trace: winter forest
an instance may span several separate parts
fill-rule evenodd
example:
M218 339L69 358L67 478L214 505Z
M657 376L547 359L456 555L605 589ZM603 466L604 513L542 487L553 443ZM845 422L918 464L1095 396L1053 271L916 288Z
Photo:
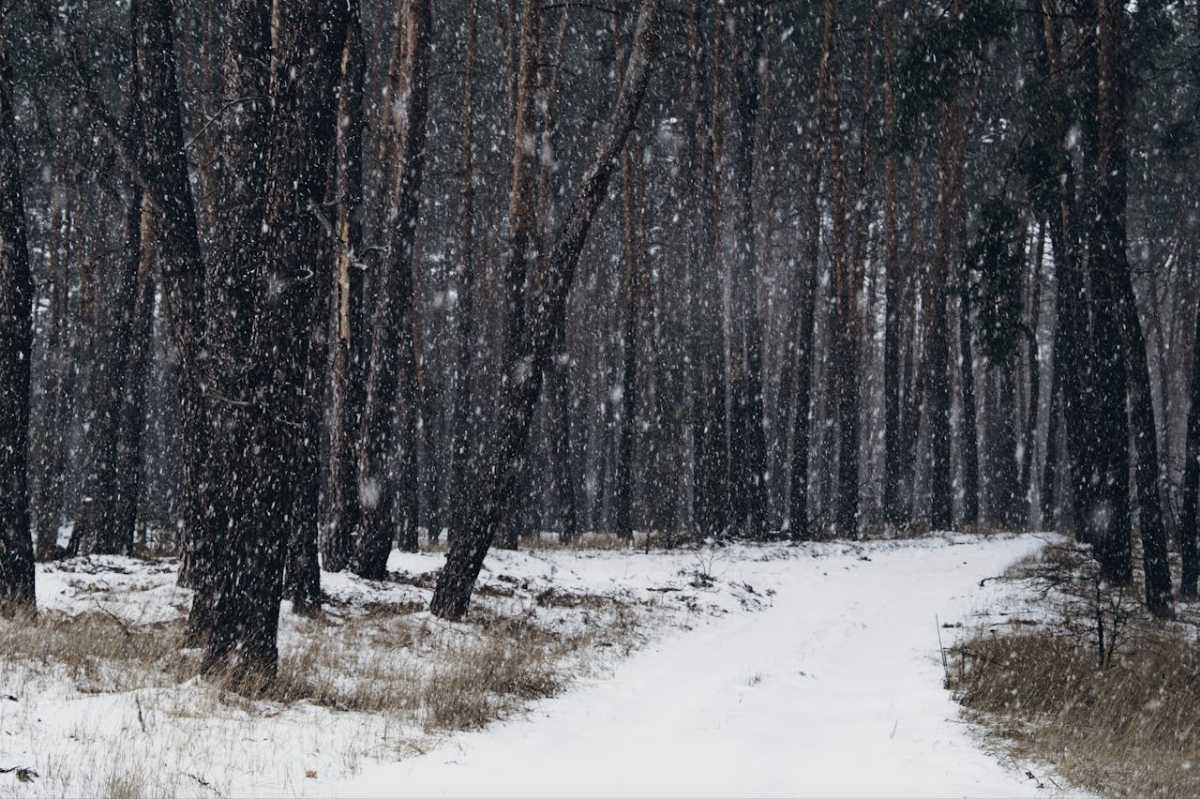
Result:
M879 575L846 590L846 601L898 602L919 639L930 700L967 715L977 736L996 735L1007 713L1036 722L1026 741L1053 778L1003 770L962 730L963 783L810 782L783 772L764 782L662 782L665 793L824 793L836 786L888 793L1049 791L1176 796L1200 791L1187 766L1200 752L1188 683L1199 664L1200 518L1200 1L1182 0L0 0L0 695L55 715L32 675L64 680L62 691L127 697L133 733L166 748L156 690L241 696L257 725L279 724L263 703L290 714L333 708L445 732L479 727L566 687L567 660L622 675L661 634L731 614L800 619L838 594L821 570ZM48 776L67 736L16 710L0 714L0 785L21 795L335 795L327 771L353 796L441 787L439 772L363 784L343 765L229 777L181 769L178 783L131 782L130 771ZM1056 675L1072 664L1092 692L1137 716L1098 722L1062 696L1010 699L1042 680L1028 656ZM1112 750L1151 763L1128 784L1064 753L1107 724ZM952 572L985 612L908 595ZM484 691L482 717L441 721L454 680ZM1148 697L1171 693L1185 709L1140 708L1117 673L1140 674ZM1019 624L970 635L1000 608ZM1189 731L1145 740L1119 737L1161 727ZM425 693L375 696L398 680ZM377 767L398 755L362 752Z

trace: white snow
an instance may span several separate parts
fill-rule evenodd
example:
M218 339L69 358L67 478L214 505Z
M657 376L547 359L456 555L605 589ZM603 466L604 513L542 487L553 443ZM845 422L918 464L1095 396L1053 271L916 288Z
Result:
M428 755L366 769L358 779L336 789L340 796L1038 796L1046 796L1031 780L983 752L943 685L935 620L970 623L981 599L995 596L977 583L1042 545L1036 538L1020 537L989 540L947 538L901 545L811 547L808 559L726 562L723 571L780 587L775 606L761 613L729 617L687 634L673 635L618 666L613 675L561 698L538 703L524 719L460 737Z
M719 796L734 795L906 796L1048 796L1019 769L986 753L943 685L936 620L965 627L941 631L944 643L1020 597L1012 584L978 583L1043 545L1034 536L979 538L949 535L913 541L729 547L647 554L624 550L491 552L476 599L496 612L525 615L550 628L572 630L591 624L588 610L543 606L534 599L548 588L618 597L654 627L652 643L623 661L617 648L599 650L591 674L559 697L531 703L525 712L475 733L429 734L393 719L301 703L276 707L242 705L199 681L94 696L64 678L40 677L37 685L8 685L24 672L0 658L0 693L20 694L20 702L0 702L0 766L33 765L44 777L27 785L0 774L0 796L94 795L111 789L118 769L150 769L152 789L181 796ZM174 586L173 565L104 557L70 567L40 566L39 598L45 607L73 613L101 607L134 623L153 623L185 612L188 593ZM325 573L324 588L335 598L334 618L372 602L424 602L429 592L413 582L379 583ZM393 553L388 567L419 576L441 566L442 555ZM452 635L458 629L418 612L412 621ZM295 638L298 620L285 612L280 646Z

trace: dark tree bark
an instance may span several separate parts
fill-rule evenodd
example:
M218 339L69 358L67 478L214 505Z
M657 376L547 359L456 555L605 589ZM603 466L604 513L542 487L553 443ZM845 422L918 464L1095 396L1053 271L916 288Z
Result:
M641 262L642 254L636 231L635 178L630 147L628 143L622 154L622 166L624 209L624 267L622 275L622 294L624 301L621 338L621 390L619 420L619 440L615 476L615 515L614 532L620 538L632 541L634 534L634 492L635 448L639 438L636 434L640 402L638 378L638 367L643 285Z
M634 163L634 143L627 142L621 154L622 196L623 201L622 226L623 263L621 293L624 308L621 320L620 346L621 358L621 389L619 402L617 455L614 474L615 534L623 540L632 541L634 536L635 514L634 482L636 465L635 452L641 443L637 430L641 402L638 365L640 350L644 288L643 269L644 254L639 235L639 220L641 212L637 190L637 174L640 167ZM614 16L613 25L615 70L614 74L618 94L622 86L624 75L624 47L621 18Z
M1131 81L1123 3L1116 0L1098 0L1096 99L1097 153L1095 198L1097 206L1093 234L1100 239L1093 246L1093 256L1103 260L1099 265L1113 284L1113 298L1124 357L1124 369L1129 378L1130 424L1134 436L1137 455L1134 471L1143 556L1147 608L1158 618L1174 617L1167 547L1167 533L1163 513L1157 436L1145 337L1138 314L1126 248L1126 223L1128 146L1125 139L1125 123Z
M832 280L831 346L835 354L831 368L830 389L837 416L838 444L838 461L834 522L840 535L857 536L859 503L859 393L857 323L858 314L855 272L852 254L849 197L837 48L838 0L825 0L822 62L826 71L823 86L823 125L829 156Z
M209 393L206 399L209 434L205 479L208 487L206 531L193 541L194 552L226 553L258 510L260 485L253 443L261 399L255 385L255 324L262 277L260 264L268 150L271 32L270 10L254 0L237 0L229 5L230 32L224 46L222 77L225 101L232 104L228 115L221 117L214 152L220 163L212 170L211 183L224 199L212 206L212 221L218 234L210 249L208 323L205 338L210 360L206 376ZM189 643L203 644L217 622L212 613L219 588L227 582L226 563L212 562L212 568L195 569L193 606L189 619ZM210 554L196 564L224 560L223 556Z
M249 512L234 520L223 540L223 561L203 663L206 670L227 669L234 679L273 675L279 658L276 641L286 547L299 525L315 525L316 498L298 497L299 492L315 490L315 482L299 471L312 461L303 449L317 447L317 430L311 429L313 393L307 379L311 355L311 336L321 318L314 275L318 273L323 233L318 213L326 192L327 165L332 157L336 117L335 89L346 24L346 9L313 0L297 0L279 14L272 61L271 102L264 209L258 253L265 273L255 315L256 352L251 366L251 393L256 409L250 443L257 451L250 477L256 497ZM307 508L307 518L295 518L297 508Z
M1180 546L1182 562L1180 585L1180 598L1194 599L1198 596L1198 582L1200 578L1200 542L1198 534L1200 495L1200 307L1195 313L1195 344L1193 348L1190 406L1187 417L1186 453L1183 485L1183 505L1180 523Z
M122 418L128 386L138 294L138 276L141 264L142 215L144 211L143 192L135 176L130 176L126 216L126 249L116 297L117 306L110 317L111 352L99 356L92 366L98 373L95 377L92 415L86 428L88 465L84 477L85 512L78 519L75 534L80 538L79 554L132 554L134 540L132 527L123 527L120 510L129 484L125 474L121 472ZM138 2L130 5L131 59L132 69L125 145L132 156L140 161L143 144L143 114L141 106L141 77L138 53Z
M720 112L723 31L722 14L711 8L711 25L701 10L693 9L692 84L694 111L698 127L695 162L698 225L697 276L690 293L695 331L696 358L693 423L694 459L694 513L697 532L704 537L721 537L728 532L730 521L730 491L727 428L725 330L721 315L713 307L724 308L722 293L713 289L719 280L719 267L722 250L720 233L723 124Z
M642 0L623 85L593 161L582 177L574 199L549 254L527 285L531 294L525 307L531 309L525 336L505 354L508 380L503 384L496 399L498 417L473 472L479 476L475 504L469 507L454 503L461 519L457 535L453 538L431 602L431 611L440 618L459 619L467 612L474 584L500 523L511 504L528 450L529 432L557 332L565 324L566 300L594 216L605 196L612 175L641 106L648 83L656 34L657 0ZM514 169L514 188L523 183Z
M733 12L733 26L738 38L734 58L736 136L733 156L737 212L731 305L731 358L730 381L731 408L730 459L733 521L740 534L759 539L765 532L768 503L766 481L768 472L764 396L762 327L757 300L759 265L755 188L755 169L761 98L760 73L766 22L763 2L748 2Z
M884 478L882 508L885 523L896 527L903 522L901 494L905 464L901 452L901 376L900 369L901 305L904 292L904 281L899 254L899 232L897 214L897 157L890 149L885 159L885 201L884 205L885 269L884 382L883 392L884 412ZM886 66L884 86L885 126L890 134L894 135L896 126L895 65L895 8L885 11L884 42Z
M348 567L353 551L353 536L361 516L357 474L358 439L366 396L368 349L365 343L367 328L364 291L365 277L361 262L362 229L358 214L363 198L363 138L365 123L363 92L366 65L359 1L352 0L341 64L337 137L337 253L334 261L337 287L330 415L329 513L322 549L323 566L327 571L340 571Z
M156 207L158 227L158 253L164 302L173 346L178 354L176 408L179 428L182 496L180 503L187 546L180 572L180 583L198 588L188 625L193 630L206 629L213 572L212 541L206 529L210 504L205 485L210 436L205 397L205 381L207 373L205 272L184 145L180 96L177 83L174 32L174 6L172 0L135 0L140 7L137 18L146 150L140 167L147 199Z
M155 300L155 259L157 228L155 209L143 200L143 209L139 219L141 223L139 264L136 278L134 316L131 332L131 351L127 387L123 400L120 438L118 452L118 472L124 485L117 508L118 528L131 539L135 539L139 510L143 493L143 443L146 421L147 376L150 368Z
M1041 361L1037 334L1041 323L1042 267L1045 249L1045 225L1039 225L1037 242L1034 248L1033 281L1030 306L1031 317L1029 326L1026 330L1027 344L1027 369L1029 377L1029 394L1026 412L1026 423L1023 431L1020 464L1020 478L1022 494L1028 519L1037 510L1033 506L1038 423L1041 398ZM1053 411L1053 397L1051 403L1051 416Z
M954 521L954 494L951 465L951 426L950 319L948 311L951 252L957 227L956 200L961 182L962 167L959 149L964 126L958 99L953 96L943 104L940 150L938 158L938 185L937 238L929 276L930 284L928 294L932 303L928 327L928 342L925 355L926 393L925 399L929 433L930 525L936 530L950 529Z
M67 450L67 431L71 416L71 383L72 359L68 354L70 335L69 293L66 259L67 200L69 193L66 186L66 145L61 141L56 148L50 219L51 226L48 261L49 297L49 321L45 347L48 374L45 389L45 418L39 438L41 444L33 506L36 519L36 553L38 561L52 560L56 554L59 527L62 521L62 509Z
M33 292L14 115L11 69L5 31L0 27L0 616L36 609L33 542L31 536L28 482L29 464L30 367L32 352L32 312Z
M393 95L404 107L398 114L388 202L395 213L387 249L388 265L376 290L369 378L359 460L359 488L362 512L353 569L360 575L375 579L383 577L392 545L392 508L399 501L401 517L400 547L412 552L417 549L416 396L415 372L416 362L411 316L413 308L413 256L424 165L428 106L429 43L433 12L429 0L409 0L397 40L389 81Z
M972 339L971 297L969 288L965 284L960 292L959 336L960 348L959 368L960 372L962 409L961 430L961 451L963 478L963 497L962 526L967 527L978 526L980 511L979 488L980 483L973 344ZM965 283L967 277L964 270L962 278Z
M1095 349L1092 342L1091 324L1092 302L1084 287L1082 260L1081 210L1076 203L1076 170L1065 138L1073 123L1076 110L1072 105L1060 102L1050 106L1050 119L1042 133L1042 146L1053 155L1053 171L1034 193L1039 215L1048 221L1056 274L1056 328L1054 346L1055 380L1059 382L1058 401L1062 410L1066 444L1065 461L1067 465L1078 541L1089 542L1093 539L1094 502L1099 481L1099 465L1095 437L1103 422L1098 413L1089 377L1095 372ZM1056 4L1053 0L1042 0L1040 67L1049 92L1056 91L1062 74Z
M466 52L464 64L464 87L461 111L462 135L460 149L462 176L459 213L460 223L459 255L456 278L458 289L459 348L456 354L452 384L453 389L451 470L447 494L463 502L471 503L471 482L467 474L469 460L468 453L475 430L472 398L476 389L472 376L473 355L478 347L475 317L476 273L475 216L474 93L474 86L478 44L478 15L477 0L468 0L466 12Z
M820 266L819 261L821 237L821 210L819 194L824 156L823 137L828 125L826 119L829 109L825 101L827 84L831 78L831 64L833 41L834 5L828 2L823 8L823 26L822 49L816 82L816 102L819 109L819 121L810 128L807 145L808 159L802 196L805 204L804 257L802 261L806 273L800 280L800 321L796 349L795 403L792 414L792 444L788 520L789 537L793 542L812 539L809 513L810 418L813 402L812 387L815 356L816 303Z

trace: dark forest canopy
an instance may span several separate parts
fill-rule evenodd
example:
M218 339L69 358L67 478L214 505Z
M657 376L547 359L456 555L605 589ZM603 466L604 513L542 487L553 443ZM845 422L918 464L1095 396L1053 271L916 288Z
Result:
M195 598L188 631L209 665L272 670L280 599L319 610L321 568L384 578L391 547L448 546L432 611L459 619L489 546L519 547L523 536L597 532L669 546L697 539L898 535L942 528L1064 529L1091 545L1107 580L1127 583L1140 556L1151 611L1171 615L1170 546L1183 551L1182 594L1196 593L1200 434L1200 316L1200 3L1195 0L603 0L599 2L528 0L126 0L114 3L0 0L0 605L33 605L33 560L92 553L177 553Z

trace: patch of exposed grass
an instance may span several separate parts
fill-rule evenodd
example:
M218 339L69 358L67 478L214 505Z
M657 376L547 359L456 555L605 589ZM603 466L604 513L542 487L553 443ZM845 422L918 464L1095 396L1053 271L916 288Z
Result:
M0 649L6 661L25 661L35 665L60 667L82 692L108 693L182 681L194 675L197 667L196 660L180 652L183 639L182 626L179 622L131 625L110 614L97 611L72 616L44 611L36 616L0 624Z
M1102 669L1091 646L1073 637L1040 632L989 636L971 642L960 655L966 659L965 668L954 677L954 686L965 707L984 712L993 729L1010 739L1021 753L1053 764L1071 783L1107 796L1183 797L1200 795L1200 657L1197 646L1177 636L1161 636L1155 643L1115 657Z
M1026 624L1002 624L954 649L947 676L958 700L1017 755L1048 763L1073 784L1105 796L1200 797L1200 651L1189 623L1165 623L1151 617L1142 603L1142 574L1137 561L1131 586L1106 586L1085 547L1056 543L1010 567L1000 579L1024 581L1033 590L1039 606L1050 614L1033 630ZM1193 612L1183 607L1180 617L1186 620Z

